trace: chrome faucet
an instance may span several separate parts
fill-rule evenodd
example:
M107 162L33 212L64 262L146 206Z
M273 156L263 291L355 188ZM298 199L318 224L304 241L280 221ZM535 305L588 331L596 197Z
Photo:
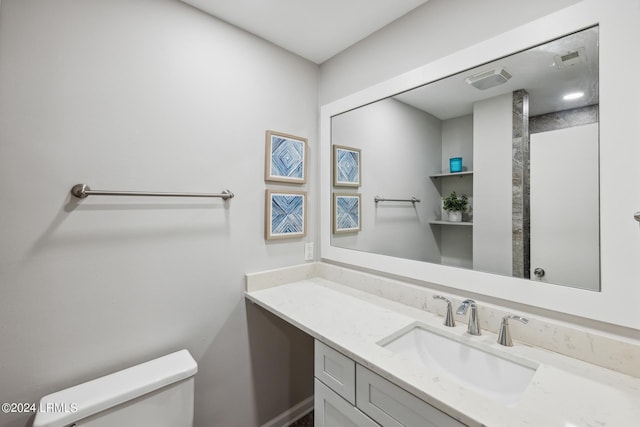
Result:
M517 320L523 323L528 323L528 319L520 316L512 315L508 315L503 317L501 325L497 342L501 345L510 347L514 345L513 344L510 333L508 320L511 319Z
M447 306L445 318L443 324L448 327L454 327L455 325L455 321L453 316L452 307L452 302L448 299L442 296L438 295L434 295L432 299L437 299L446 301L447 302Z
M475 300L468 299L463 301L459 308L457 309L456 314L461 315L466 314L469 307L471 307L471 311L469 317L467 332L471 335L478 336L476 335L481 335L481 330L479 324L479 320L477 310L477 306Z

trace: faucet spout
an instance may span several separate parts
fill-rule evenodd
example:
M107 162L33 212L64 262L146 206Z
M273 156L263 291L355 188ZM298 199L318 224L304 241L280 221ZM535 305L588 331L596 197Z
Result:
M472 299L468 299L464 301L463 301L456 311L456 314L461 315L466 314L468 309L471 304L475 305L475 301L471 300Z
M479 318L477 309L477 305L475 301L470 299L467 299L460 305L456 312L459 316L460 315L466 314L470 306L471 310L469 316L467 331L470 335L476 336L481 335L481 331L479 323Z

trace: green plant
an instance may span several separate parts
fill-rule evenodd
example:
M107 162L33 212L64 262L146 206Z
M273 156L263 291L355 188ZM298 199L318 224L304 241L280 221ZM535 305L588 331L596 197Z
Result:
M466 194L458 196L454 190L449 196L443 198L443 207L447 212L456 211L466 211L468 204L468 198Z

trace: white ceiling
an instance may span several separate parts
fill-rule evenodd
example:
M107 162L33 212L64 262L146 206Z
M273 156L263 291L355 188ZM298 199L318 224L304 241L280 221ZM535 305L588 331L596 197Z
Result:
M473 103L524 88L529 94L529 115L531 116L597 104L599 100L599 73L598 28L594 27L483 65L395 96L400 101L425 111L442 120L458 117L472 113ZM466 77L503 66L513 77L503 84L486 90L478 90L465 82ZM584 47L585 61L563 68L556 67L556 55L564 55ZM584 91L584 97L570 101L563 100L563 96L568 92Z
M256 35L318 64L322 63L336 54L407 13L428 0L182 0L182 1L229 23Z

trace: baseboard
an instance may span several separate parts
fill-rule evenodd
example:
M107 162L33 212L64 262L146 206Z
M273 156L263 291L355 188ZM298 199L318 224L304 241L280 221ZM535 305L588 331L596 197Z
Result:
M284 412L262 425L261 427L286 427L313 410L314 401L314 397L310 396Z

